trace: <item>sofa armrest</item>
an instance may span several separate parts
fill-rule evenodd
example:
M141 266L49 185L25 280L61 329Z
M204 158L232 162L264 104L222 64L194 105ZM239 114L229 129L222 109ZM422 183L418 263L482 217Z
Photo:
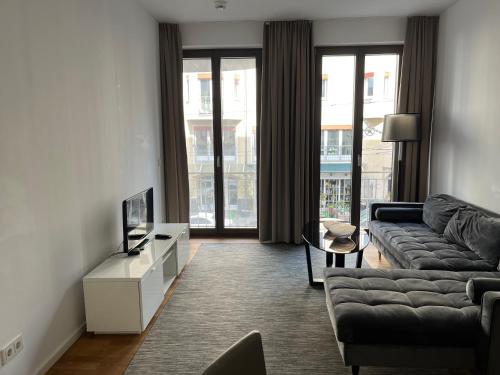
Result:
M499 342L500 340L500 291L489 291L484 293L481 305L481 325L485 334L490 336L494 332L495 327L499 336Z
M483 296L486 292L500 292L500 279L494 278L472 278L467 281L466 287L466 291L467 295L472 302L476 304L481 304Z
M487 356L482 361L485 368L484 374L489 375L500 374L500 357L498 354L500 351L500 292L487 291L483 295L481 309L481 325L486 346L482 352Z
M370 220L376 220L375 213L378 208L423 208L423 203L403 202L375 202L370 204Z

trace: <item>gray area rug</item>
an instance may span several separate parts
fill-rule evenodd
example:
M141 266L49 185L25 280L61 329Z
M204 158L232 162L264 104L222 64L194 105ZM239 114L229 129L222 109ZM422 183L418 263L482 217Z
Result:
M185 270L173 295L127 369L126 374L201 374L210 363L228 347L251 330L259 330L262 336L268 375L287 374L332 374L346 375L351 374L350 368L343 366L326 308L324 291L310 288L307 282L305 255L303 246L249 244L203 244L191 263ZM448 374L448 371L362 368L361 375L421 375ZM314 251L314 270L319 277L325 260L324 253ZM353 267L355 263L355 254L346 258L346 266Z

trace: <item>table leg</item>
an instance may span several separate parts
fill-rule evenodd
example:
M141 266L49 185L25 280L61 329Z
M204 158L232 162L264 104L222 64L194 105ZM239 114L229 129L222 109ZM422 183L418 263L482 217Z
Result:
M331 267L333 264L333 254L328 252L326 252L326 267Z
M316 288L320 287L321 289L324 285L322 279L314 279L313 276L312 265L310 251L310 247L309 243L305 242L306 259L307 263L307 267L309 283L311 287L315 287Z
M361 268L362 264L363 256L363 251L365 250L362 250L358 252L357 257L356 264L356 268Z
M306 241L305 245L306 255L307 265L308 277L310 285L314 284L313 283L313 277L311 260L310 249L309 245Z
M335 254L335 267L338 268L344 268L345 266L345 254Z

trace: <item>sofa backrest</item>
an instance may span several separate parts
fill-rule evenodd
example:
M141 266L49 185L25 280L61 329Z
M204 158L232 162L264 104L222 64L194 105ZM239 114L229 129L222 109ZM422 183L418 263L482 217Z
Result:
M468 207L485 215L495 217L500 217L500 215L484 209L467 202L458 199L450 195L444 194L434 194L428 196L423 206L423 222L439 234L443 234L447 224L459 208L464 208Z
M423 214L422 218L424 223L430 227L435 232L442 235L449 221L459 208L467 206L463 202L458 200L451 196L444 194L434 194L428 196L423 206Z
M443 236L448 241L469 249L476 253L482 259L493 265L498 266L500 259L500 218L488 215L470 206L466 208L461 208L455 213L446 226Z
M500 269L500 215L490 211L448 195L443 194L429 195L424 205L423 210L423 221L435 231L444 236L447 240L460 246L465 247L474 252L481 258L496 266Z
M447 197L451 200L453 200L459 203L459 204L471 207L478 211L490 216L500 218L500 213L497 213L481 207L465 201L459 199L450 195L446 194L439 194L446 197Z

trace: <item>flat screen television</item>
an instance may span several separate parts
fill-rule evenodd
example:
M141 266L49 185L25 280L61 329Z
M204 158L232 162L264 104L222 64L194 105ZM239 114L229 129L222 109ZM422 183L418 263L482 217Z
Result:
M149 234L153 231L154 227L153 196L153 189L152 187L123 201L122 206L123 231L124 237L123 251L128 253L146 241Z

